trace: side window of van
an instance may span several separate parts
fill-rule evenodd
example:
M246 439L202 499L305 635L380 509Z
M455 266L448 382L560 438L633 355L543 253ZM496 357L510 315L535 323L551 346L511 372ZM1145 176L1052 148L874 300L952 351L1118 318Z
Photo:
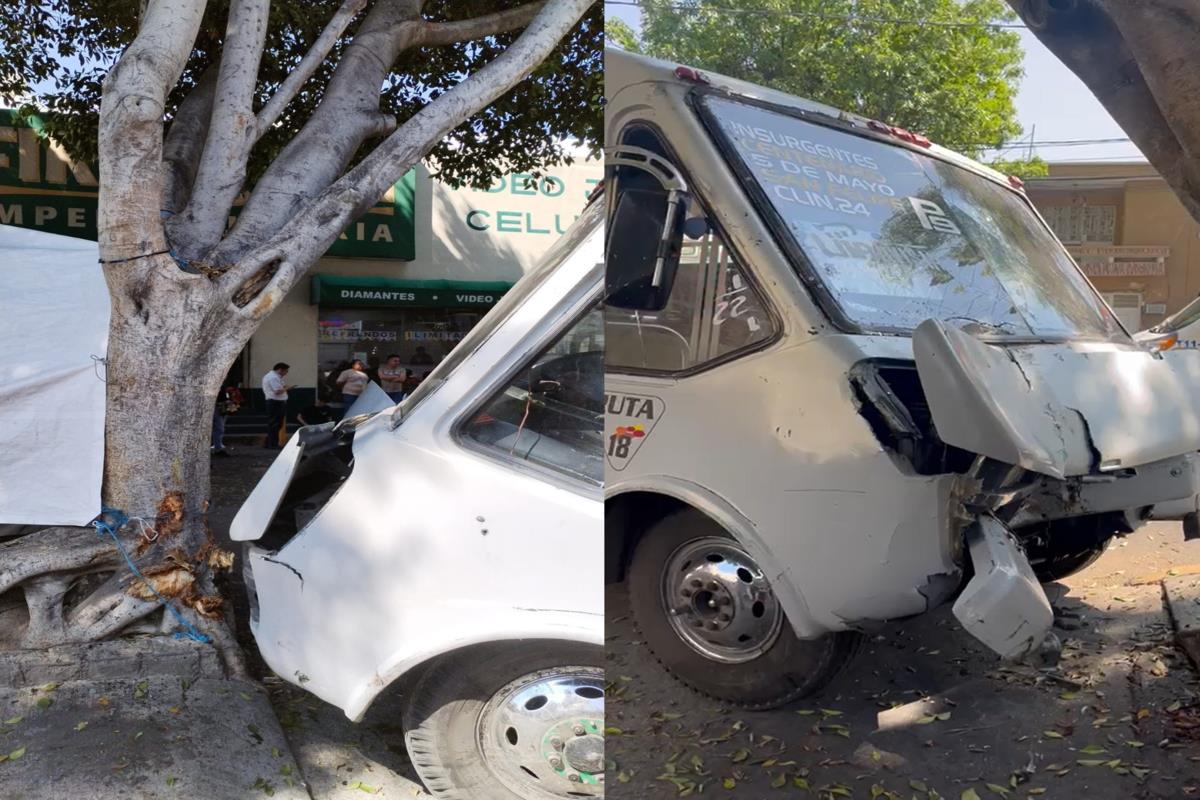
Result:
M600 485L603 479L603 401L605 333L601 311L594 308L577 321L549 347L520 369L514 378L482 406L459 431L461 436L490 450L504 459L527 462L550 468L591 484Z
M773 335L772 324L761 299L715 229L705 208L693 197L687 213L681 259L666 307L658 313L611 307L605 309L606 341L606 365L613 369L627 368L660 372L682 372L762 342ZM634 126L624 132L621 143L641 147L670 158L657 135L648 128ZM643 179L637 171L618 167L614 192L621 193L623 179L628 187ZM613 227L607 235L620 236L623 232Z

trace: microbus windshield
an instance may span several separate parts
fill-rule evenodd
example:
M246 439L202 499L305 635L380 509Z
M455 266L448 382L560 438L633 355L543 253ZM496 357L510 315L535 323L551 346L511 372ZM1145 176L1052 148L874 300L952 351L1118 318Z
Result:
M1129 338L1117 320L1024 199L1006 186L942 159L726 96L704 95L700 104L702 113L749 190L767 206L801 266L836 322L853 331L907 333L931 316L986 337L1015 337L1053 340Z

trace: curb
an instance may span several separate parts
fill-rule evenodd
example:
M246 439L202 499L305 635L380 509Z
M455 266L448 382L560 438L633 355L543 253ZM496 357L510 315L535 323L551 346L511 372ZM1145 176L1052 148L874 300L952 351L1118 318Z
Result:
M1185 651L1197 669L1200 669L1200 576L1182 576L1163 579L1162 584L1166 603L1179 646Z

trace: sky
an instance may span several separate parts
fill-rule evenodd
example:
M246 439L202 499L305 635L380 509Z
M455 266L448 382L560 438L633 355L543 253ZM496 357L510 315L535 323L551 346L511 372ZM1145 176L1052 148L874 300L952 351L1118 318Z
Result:
M1056 142L1068 140L1123 139L1126 135L1081 81L1027 30L1019 30L1025 53L1024 74L1016 102L1019 121L1024 129L1024 146L1015 146L1001 155L1005 158L1025 157L1029 152L1029 135L1034 137L1034 153L1049 162L1078 161L1145 161L1140 151L1130 142L1089 145L1037 145L1037 141ZM640 27L640 12L636 8L606 4L606 15L618 17L638 31Z

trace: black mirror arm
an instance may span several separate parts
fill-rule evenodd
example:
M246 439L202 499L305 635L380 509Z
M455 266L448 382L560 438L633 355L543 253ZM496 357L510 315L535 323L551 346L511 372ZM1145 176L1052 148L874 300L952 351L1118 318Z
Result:
M653 275L651 281L651 287L658 288L662 286L666 260L671 243L675 225L675 219L678 214L682 192L678 189L672 188L668 195L668 207L664 222L663 232L660 238Z

